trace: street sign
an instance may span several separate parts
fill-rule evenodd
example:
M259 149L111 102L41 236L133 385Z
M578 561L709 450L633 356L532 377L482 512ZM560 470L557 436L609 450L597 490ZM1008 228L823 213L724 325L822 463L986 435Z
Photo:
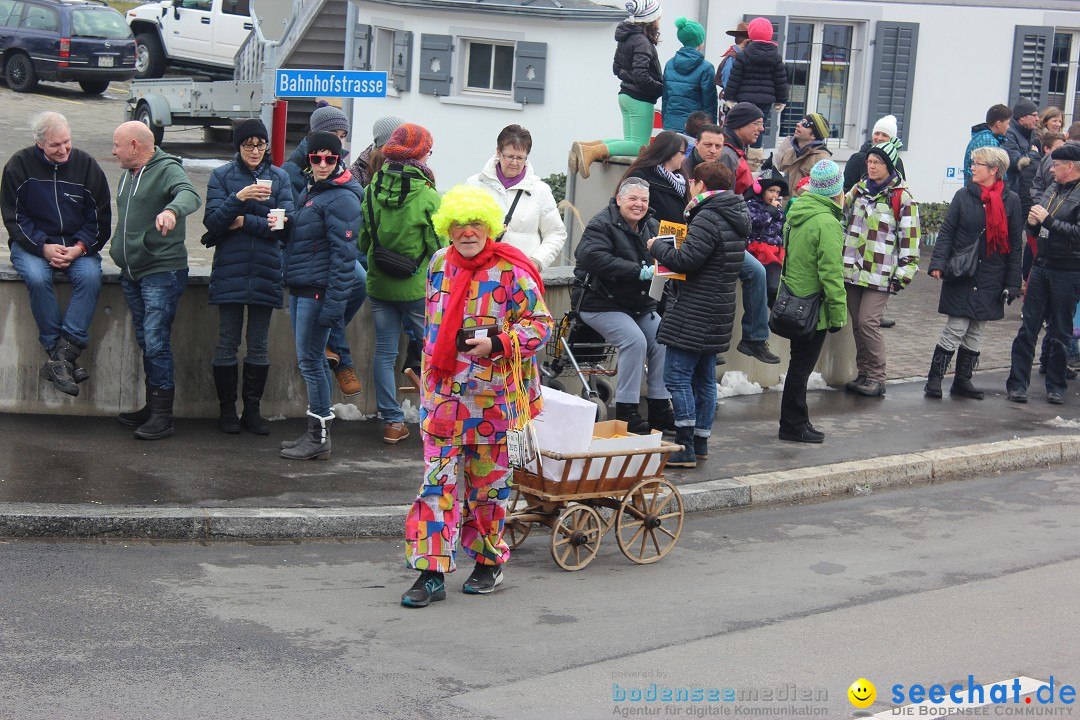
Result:
M277 69L275 81L275 94L277 98L300 97L365 97L369 98L386 97L387 83L387 71L356 71L300 69Z

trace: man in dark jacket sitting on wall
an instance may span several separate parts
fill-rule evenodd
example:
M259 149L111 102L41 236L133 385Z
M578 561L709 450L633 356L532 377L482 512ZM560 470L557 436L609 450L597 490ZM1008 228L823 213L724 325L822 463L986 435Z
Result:
M35 144L15 153L4 167L0 206L9 238L12 263L26 284L30 295L30 306L38 328L40 342L50 357L40 371L41 377L53 383L60 391L76 397L79 393L78 384L90 378L88 372L76 364L89 339L89 327L94 315L101 284L101 250L111 235L110 192L107 179L97 162L85 151L73 148L68 123L60 113L43 112L31 120ZM62 317L53 288L53 275L58 270L65 272L74 290Z
M1080 145L1067 143L1051 154L1055 182L1048 188L1040 202L1032 207L1027 218L1028 232L1037 236L1037 249L1024 300L1022 325L1013 343L1011 369L1006 385L1009 401L1026 403L1035 345L1043 318L1048 317L1051 346L1046 378L1047 401L1052 404L1063 404L1066 390L1066 367L1068 342L1077 300L1074 289L1080 285Z

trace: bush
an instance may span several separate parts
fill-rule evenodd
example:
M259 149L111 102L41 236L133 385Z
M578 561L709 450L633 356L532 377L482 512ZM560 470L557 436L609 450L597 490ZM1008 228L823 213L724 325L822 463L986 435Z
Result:
M941 202L939 203L919 203L919 214L922 234L936 234L940 229L949 206L949 202Z
M565 200L566 184L567 177L565 173L556 173L542 179L551 189L556 205Z

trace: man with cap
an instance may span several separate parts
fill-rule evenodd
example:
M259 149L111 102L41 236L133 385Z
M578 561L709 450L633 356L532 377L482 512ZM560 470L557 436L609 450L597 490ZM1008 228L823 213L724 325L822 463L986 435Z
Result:
M807 177L816 163L824 159L831 159L832 154L825 142L830 135L829 121L820 113L809 113L796 125L793 136L784 139L776 151L774 163L776 169L784 174L790 187L796 185L802 178Z
M716 123L718 106L714 84L715 68L705 58L701 51L705 42L705 31L702 25L694 21L679 16L675 23L678 38L682 46L665 66L663 76L662 117L664 129L681 133L685 130L688 118L692 112L703 110L710 115L709 123Z
M732 171L735 178L735 193L740 194L753 185L753 176L746 158L747 149L757 141L764 129L764 116L761 110L751 102L736 103L726 114L724 129L724 147L719 160Z
M734 38L735 42L726 50L717 66L717 70L714 82L719 89L719 96L723 98L725 88L729 80L734 63L734 59L737 54L743 51L750 41L748 30L748 22L739 22L735 29L726 31L726 34Z
M1037 161L1039 153L1039 142L1035 133L1039 120L1038 107L1030 100L1021 97L1014 106L1009 126L1005 134L1005 141L1003 147L1009 155L1010 165L1006 177L1006 185L1011 190L1019 194L1022 170L1033 161Z
M972 183L971 162L971 152L979 147L1002 147L1006 141L1005 134L1009 128L1012 115L1012 111L1007 105L997 104L988 109L985 118L985 122L971 127L972 136L967 146L963 162L964 178L965 185Z
M238 124L233 133L233 143L237 153L232 161L215 169L209 177L203 223L213 241L203 243L215 248L209 288L209 303L218 308L219 334L211 365L220 408L218 430L231 434L239 433L242 428L259 435L269 435L269 424L259 413L269 368L269 331L273 310L283 306L281 246L287 236L285 224L279 227L268 219L271 210L282 209L290 219L295 207L289 178L283 169L274 166L268 148L268 129L257 119L247 119ZM242 418L236 412L237 388L239 378L238 348L246 336L246 355L243 365L241 394L244 404Z
M844 187L845 193L866 175L866 159L868 150L873 146L898 137L898 128L896 116L887 115L876 122L872 130L871 137L859 150L850 157L844 167ZM896 169L901 178L906 179L906 174L902 158L897 157Z
M782 395L778 436L780 440L808 443L822 443L825 435L810 423L806 398L807 381L816 364L827 332L836 332L847 323L846 295L843 278L843 209L845 201L842 176L835 162L825 159L811 168L809 189L793 201L788 209L786 231L786 262L782 281L792 294L803 297L823 293L818 320L814 334L806 339L792 340L790 358Z
M1066 143L1052 153L1052 171L1055 181L1046 191L1040 202L1031 208L1027 218L1028 232L1037 236L1037 249L1029 277L1024 302L1021 327L1013 343L1010 374L1006 384L1009 401L1026 403L1036 341L1044 317L1049 317L1048 332L1052 338L1045 383L1048 403L1063 404L1067 389L1066 372L1068 342L1077 300L1075 288L1080 287L1080 144Z

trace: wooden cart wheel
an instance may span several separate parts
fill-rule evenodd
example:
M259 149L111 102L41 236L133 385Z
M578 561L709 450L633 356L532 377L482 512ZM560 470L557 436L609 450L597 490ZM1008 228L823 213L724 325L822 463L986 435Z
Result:
M511 550L518 548L530 534L532 527L532 523L516 519L513 515L518 512L522 512L527 509L528 503L526 498L521 491L520 487L514 485L507 510L507 518L504 525L503 535L504 539Z
M602 522L597 512L587 505L573 504L568 507L560 514L552 528L551 541L551 555L558 566L569 571L578 570L586 566L596 555L602 538Z
M654 563L666 555L675 545L681 533L684 519L684 507L681 495L675 486L663 479L655 478L641 481L628 492L621 504L616 521L616 536L619 547L625 556L635 563L642 564Z
M615 523L620 511L621 501L616 498L605 497L593 499L587 502L600 516L603 525L603 532L605 535L615 527Z

